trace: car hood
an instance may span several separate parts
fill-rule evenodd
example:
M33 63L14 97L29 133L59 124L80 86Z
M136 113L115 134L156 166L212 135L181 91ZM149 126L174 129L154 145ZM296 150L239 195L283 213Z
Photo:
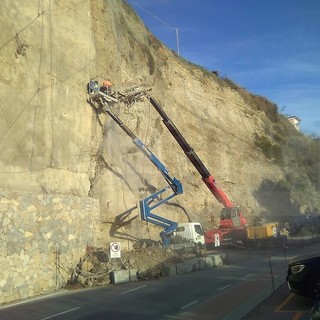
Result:
M289 266L308 260L314 260L319 259L320 262L320 253L319 251L317 252L299 256L294 258L289 261Z

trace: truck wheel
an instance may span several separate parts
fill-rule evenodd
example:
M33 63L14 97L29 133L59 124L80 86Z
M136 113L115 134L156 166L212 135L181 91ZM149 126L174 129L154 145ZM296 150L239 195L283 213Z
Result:
M307 287L307 292L308 296L309 296L313 299L319 298L320 296L320 276L319 274L315 274L309 279Z

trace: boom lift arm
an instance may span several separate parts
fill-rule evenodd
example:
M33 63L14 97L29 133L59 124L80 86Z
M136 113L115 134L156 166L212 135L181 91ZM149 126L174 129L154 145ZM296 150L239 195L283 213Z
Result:
M164 229L160 234L164 246L168 246L170 242L168 237L172 232L176 230L178 224L175 222L152 213L153 210L162 204L168 201L175 196L183 193L182 183L172 175L164 165L130 129L112 112L107 102L116 102L114 97L108 95L94 88L93 81L91 81L88 85L89 102L102 108L102 110L110 116L117 124L132 140L137 147L151 162L160 172L169 185L151 195L144 199L139 201L139 206L141 219L147 221L164 228ZM162 199L160 196L171 189L173 193ZM152 204L157 200L156 204Z

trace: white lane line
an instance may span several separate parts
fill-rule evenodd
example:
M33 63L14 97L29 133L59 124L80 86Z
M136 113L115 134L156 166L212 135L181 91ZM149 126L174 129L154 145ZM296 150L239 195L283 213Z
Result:
M192 302L181 307L180 309L186 309L191 306L199 302L199 300L196 300Z
M51 319L64 314L80 309L80 307L76 307L76 308L69 309L65 311L55 314L52 315L44 318L39 319L41 320L46 320Z
M232 284L227 284L229 285L226 285L218 289L218 291L221 291L226 289L232 286L230 285Z
M242 280L247 280L250 276L251 278L252 274L249 274L247 275L243 277L242 276Z
M32 298L29 298L25 300L17 302L14 302L7 305L1 306L0 305L0 310L3 309L4 309L17 306L22 304L26 304L31 302L43 299L49 298L53 296L59 295L63 293L68 292L67 290L63 290L65 291L54 292L56 293L47 294L40 296Z
M165 318L164 319L181 320L193 319L195 315L193 314L195 313L192 313L185 311L180 315L165 315Z
M127 293L138 290L144 287L146 287L146 285L142 285L142 286L132 289L122 292L120 293L123 294Z

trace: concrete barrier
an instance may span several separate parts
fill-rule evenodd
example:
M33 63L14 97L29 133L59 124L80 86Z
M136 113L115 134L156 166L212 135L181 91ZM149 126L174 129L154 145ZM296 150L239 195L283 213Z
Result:
M128 270L122 270L112 271L110 275L111 276L111 280L113 284L119 284L128 282L133 281L138 281L137 275L138 271L138 269L132 269Z
M219 266L224 265L224 261L225 259L222 255L218 254L216 255L210 255L206 258L211 258L213 262L213 266Z
M176 264L166 265L164 271L167 276L173 276L181 274L186 274L220 266L224 264L225 258L222 254L217 254L215 255L210 255L206 257L196 258L191 259L186 261L182 263ZM114 271L110 273L111 279L112 284L119 284L128 282L133 281L139 281L137 275L140 271L137 269L133 269L129 270L120 270Z

